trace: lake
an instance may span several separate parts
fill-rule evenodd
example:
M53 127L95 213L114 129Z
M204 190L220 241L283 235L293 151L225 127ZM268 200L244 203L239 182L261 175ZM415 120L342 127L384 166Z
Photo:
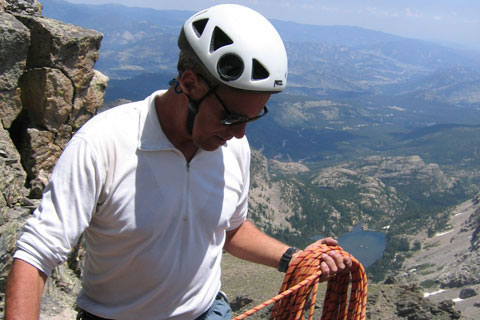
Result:
M351 232L343 233L338 239L339 244L344 250L348 252L361 262L366 269L381 257L386 247L386 234L382 232L363 230L362 225L356 225Z

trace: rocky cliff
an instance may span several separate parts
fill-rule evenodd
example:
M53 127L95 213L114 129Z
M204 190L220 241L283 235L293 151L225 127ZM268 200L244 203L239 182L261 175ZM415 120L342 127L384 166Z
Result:
M455 309L460 310L465 319L477 319L480 312L480 256L479 243L480 221L480 193L474 198L444 212L448 219L448 223L445 229L434 234L428 234L425 230L411 237L411 241L417 241L420 245L421 249L406 259L401 270L397 274L397 278L404 283L416 283L423 287L424 296L434 302L445 300L455 301Z
M24 1L18 0L0 0L0 175L0 189L2 193L0 200L0 289L2 301L5 287L5 281L18 233L42 193L57 159L68 141L76 130L86 121L93 116L102 104L108 78L93 68L98 58L102 34L41 16L41 4L35 0Z

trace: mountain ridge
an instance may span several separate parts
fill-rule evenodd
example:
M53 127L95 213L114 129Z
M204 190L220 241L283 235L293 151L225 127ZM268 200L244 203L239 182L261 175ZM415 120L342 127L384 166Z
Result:
M417 65L419 61L427 62L430 69L447 65L459 65L468 64L480 66L480 58L473 54L425 41L406 38L359 27L307 25L288 21L272 20L287 45L287 51L296 49L294 43L301 43L302 50L306 48L308 43L327 43L337 48L339 53L343 50L351 51L355 47L355 55L361 55L367 52L374 53L379 60L384 56L397 60L399 69L407 65ZM183 21L195 12L176 10L172 11L127 7L119 5L89 5L73 4L58 0L45 0L44 4L43 13L48 16L104 32L105 38L102 46L124 51L123 61L126 65L136 65L139 57L125 56L126 52L121 44L123 32L127 26L133 30L142 31L148 31L148 35L131 31L132 36L136 34L147 37L150 44L160 41L165 44L155 55L167 63L140 65L142 72L156 72L162 69L173 70L172 59L177 59L169 56L172 52L162 53L162 49L173 47L176 49L175 42ZM124 78L128 73L132 76L141 73L132 71L124 74L116 73L111 69L113 65L107 63L101 55L98 68L113 79L120 77ZM114 57L117 63L122 61L119 57L108 55L110 59ZM129 42L134 39L128 36L122 40ZM294 57L296 52L292 51L289 56ZM150 52L148 56L155 57ZM162 25L161 31L157 28ZM291 69L296 69L294 64ZM316 65L317 69L322 66ZM308 65L312 65L311 60Z

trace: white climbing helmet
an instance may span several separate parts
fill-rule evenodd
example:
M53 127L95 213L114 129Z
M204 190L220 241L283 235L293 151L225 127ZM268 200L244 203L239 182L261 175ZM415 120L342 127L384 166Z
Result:
M187 40L194 51L210 73L221 82L228 86L244 90L268 92L279 92L285 89L287 82L288 65L286 52L283 42L278 33L270 22L256 11L240 5L230 4L221 4L197 13L186 21L183 28Z

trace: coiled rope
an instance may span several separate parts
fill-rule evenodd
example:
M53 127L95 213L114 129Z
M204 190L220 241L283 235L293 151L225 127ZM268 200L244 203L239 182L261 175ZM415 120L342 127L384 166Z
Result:
M367 280L364 268L358 260L338 246L317 245L302 252L292 261L287 271L279 294L271 299L234 318L234 320L241 320L274 303L270 319L283 320L304 319L305 309L309 309L308 320L313 318L319 280L322 274L320 267L322 254L334 250L338 252L344 257L350 257L352 261L352 266L350 270L340 272L328 280L321 320L330 320L344 319L353 320L361 320L366 319ZM352 285L349 298L349 284L351 280Z

